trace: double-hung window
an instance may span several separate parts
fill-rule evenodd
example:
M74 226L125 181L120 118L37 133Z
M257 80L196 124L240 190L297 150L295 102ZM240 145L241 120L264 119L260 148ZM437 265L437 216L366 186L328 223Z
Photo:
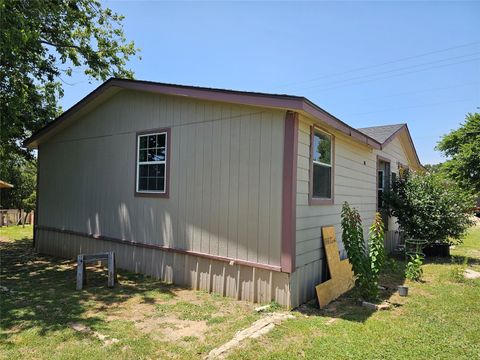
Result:
M312 128L312 133L311 170L310 200L312 204L331 204L333 201L333 196L332 192L333 186L333 140L332 135L329 134L316 128Z
M168 177L168 159L169 155L168 151L169 133L167 129L162 131L137 134L137 138L136 187L136 193L167 195L168 183L167 185Z

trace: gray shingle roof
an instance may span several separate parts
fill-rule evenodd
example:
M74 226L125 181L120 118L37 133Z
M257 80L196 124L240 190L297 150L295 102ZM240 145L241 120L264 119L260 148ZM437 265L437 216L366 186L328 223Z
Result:
M388 138L405 125L406 124L394 124L392 125L386 125L370 127L360 128L356 129L358 130L366 135L383 144Z

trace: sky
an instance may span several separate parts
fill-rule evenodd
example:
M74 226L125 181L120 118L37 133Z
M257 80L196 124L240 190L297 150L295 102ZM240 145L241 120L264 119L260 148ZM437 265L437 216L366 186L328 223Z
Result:
M208 2L102 1L103 5L125 16L124 29L126 36L140 48L141 60L136 58L128 64L138 79L170 83L304 96L353 127L363 127L388 124L407 123L421 161L425 165L446 160L434 148L441 136L458 127L468 112L480 112L480 1L366 2L362 1L346 2ZM63 109L67 109L101 84L90 81L77 73L64 84L65 95L61 102Z

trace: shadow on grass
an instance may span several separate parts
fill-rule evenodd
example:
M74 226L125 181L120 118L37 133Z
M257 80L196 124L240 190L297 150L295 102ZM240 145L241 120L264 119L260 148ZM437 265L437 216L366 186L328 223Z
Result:
M73 322L80 322L91 327L105 321L99 316L92 316L84 317L85 313L91 308L92 301L96 303L94 308L100 308L124 302L134 296L141 295L144 302L150 303L155 301L151 292L175 296L173 292L174 287L142 275L123 272L119 275L117 285L112 289L107 287L107 273L97 266L88 270L88 282L83 291L76 291L76 262L37 254L31 247L31 239L24 238L16 241L6 241L0 242L1 257L0 262L0 324L2 331L0 335L0 340L6 340L13 334L34 327L38 329L41 335L45 335L49 332L63 329Z
M427 264L445 264L450 265L454 264L463 265L463 264L471 266L476 265L480 265L480 258L466 256L460 255L452 255L449 257L429 257L425 259L424 263Z
M317 299L311 301L306 304L302 305L295 310L303 314L310 316L326 316L334 318L340 318L345 320L363 323L377 311L362 306L362 301L358 289L354 288L333 301L324 308L320 310ZM402 307L402 304L395 302L391 300L392 296L396 293L399 285L403 285L405 281L404 272L405 274L405 262L393 258L389 258L379 278L379 284L383 289L379 289L378 298L375 303L379 304L389 299L390 305L394 308Z

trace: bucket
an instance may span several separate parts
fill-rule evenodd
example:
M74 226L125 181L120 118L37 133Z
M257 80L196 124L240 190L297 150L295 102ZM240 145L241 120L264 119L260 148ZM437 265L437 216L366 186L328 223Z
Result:
M408 287L406 286L398 286L398 291L400 296L404 297L408 295Z

